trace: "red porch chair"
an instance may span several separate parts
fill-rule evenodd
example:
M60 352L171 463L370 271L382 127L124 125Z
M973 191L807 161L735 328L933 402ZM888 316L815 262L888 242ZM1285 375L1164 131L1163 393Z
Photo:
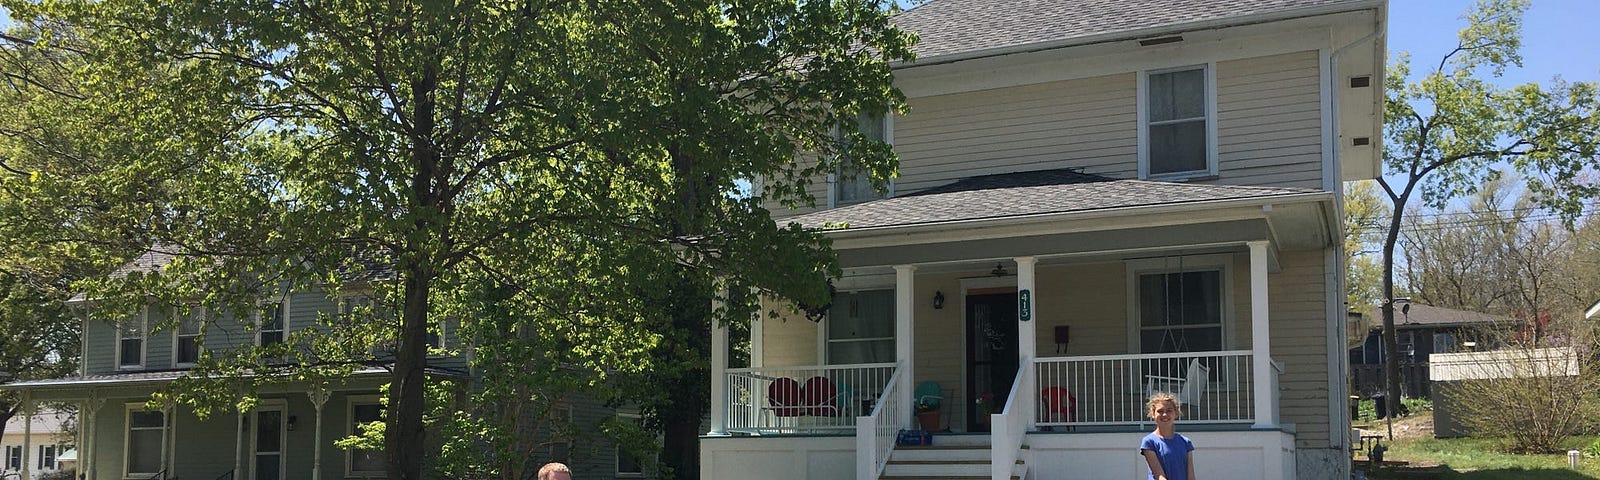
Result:
M1044 404L1046 416L1046 421L1053 422L1062 421L1075 423L1076 397L1063 387L1054 386L1045 388L1041 392L1041 398Z
M802 404L809 407L807 414L815 416L839 416L839 409L836 403L837 399L837 388L829 378L817 376L809 378L801 389Z
M784 377L776 379L769 385L767 390L768 410L778 417L794 417L806 414L802 406L801 385L795 379Z

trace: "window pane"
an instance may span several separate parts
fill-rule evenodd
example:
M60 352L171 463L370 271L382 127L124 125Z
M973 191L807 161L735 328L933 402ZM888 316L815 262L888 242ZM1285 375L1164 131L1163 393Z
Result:
M385 470L382 451L376 450L350 450L349 454L351 459L351 467L353 472L381 472ZM383 408L381 404L358 404L352 406L352 424L363 424L382 420ZM356 425L351 431L359 434L360 428Z
M1188 325L1217 324L1221 322L1221 271L1212 270L1190 272L1154 274L1144 274L1140 276L1140 314L1142 326Z
M1141 332L1141 349L1143 353L1166 353L1218 351L1222 350L1221 333L1221 327L1209 327L1207 328L1192 328L1146 329Z
M265 306L261 313L261 329L266 330L283 330L282 313L282 303L272 303Z
M199 333L204 319L204 312L199 308L195 308L191 310L190 314L185 316L180 319L178 335L194 335Z
M123 339L121 342L121 349L119 361L119 366L136 366L142 364L142 339Z
M829 364L835 364L886 363L894 361L895 349L895 342L891 340L879 340L877 341L863 341L833 342L829 343Z
M282 411L260 411L258 417L256 436L256 452L281 452L281 429Z
M161 469L161 453L162 429L150 429L130 430L128 437L127 453L128 473L155 473Z
M353 406L355 423L367 423L375 421L381 421L383 409L381 404L363 404Z
M273 454L271 455L257 455L255 468L256 474L255 476L256 480L281 480L280 466L281 467L280 455Z
M1149 174L1159 174L1208 170L1206 134L1206 124L1203 119L1189 122L1149 126Z
M859 292L847 292L836 294L829 315L829 340L894 337L894 295L891 289Z
M283 333L280 331L275 331L269 332L265 331L261 333L261 346L267 346L282 343L283 339Z
M129 419L130 427L137 428L163 428L163 416L162 412L144 411L129 412Z
M868 173L855 167L854 162L844 159L836 175L835 192L835 201L838 206L885 198L886 194L873 187ZM863 114L854 119L859 130L865 140L882 142L886 140L883 116Z
M199 346L197 338L193 337L180 337L178 343L178 354L177 363L195 363L199 356Z
M1148 106L1150 115L1149 120L1153 122L1200 117L1205 116L1205 78L1203 69L1153 74L1148 77L1149 99Z

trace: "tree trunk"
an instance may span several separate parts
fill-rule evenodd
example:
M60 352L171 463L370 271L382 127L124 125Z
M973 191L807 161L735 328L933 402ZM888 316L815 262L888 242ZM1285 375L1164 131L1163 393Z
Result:
M1407 195L1403 195L1395 205L1383 248L1382 310L1384 365L1386 392L1386 413L1391 417L1399 412L1401 385L1399 369L1398 346L1394 310L1394 254ZM1393 440L1392 429L1388 434Z
M404 283L401 329L397 338L385 436L385 453L389 480L420 480L425 452L426 433L423 424L427 354L427 333L431 285L436 267L435 242L448 246L447 220L438 216L449 216L448 201L438 182L448 177L441 155L433 140L435 105L433 96L437 88L437 73L434 65L424 68L421 78L411 82L414 126L410 136L411 160L415 172L412 180L411 233L403 242L403 250L397 257L399 275Z

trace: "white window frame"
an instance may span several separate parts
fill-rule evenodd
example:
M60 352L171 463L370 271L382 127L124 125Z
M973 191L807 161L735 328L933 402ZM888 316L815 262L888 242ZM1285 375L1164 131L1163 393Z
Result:
M1207 63L1177 67L1142 71L1137 75L1138 163L1138 176L1142 179L1177 181L1212 178L1219 175L1218 145L1216 61ZM1154 75L1192 70L1203 69L1205 99L1206 149L1207 168L1203 170L1151 174L1150 159L1149 130L1151 125L1149 118L1149 76Z
M250 415L250 444L248 454L248 459L249 478L253 479L257 477L255 456L259 453L258 448L259 437L258 435L260 418L258 414L263 411L276 411L280 413L281 424L279 430L279 466L280 478L287 478L287 453L289 449L288 440L288 412L286 400L278 399L267 399L261 401Z
M173 332L172 363L175 368L189 368L194 366L196 362L180 362L181 341L186 337L194 337L196 344L196 360L205 350L200 338L204 332L209 313L204 306L196 306L191 309L189 316L179 318ZM198 315L200 323L195 333L191 335L184 335L183 330L184 319Z
M621 469L621 462L624 452L620 442L614 445L613 470L617 478L644 478L644 464L643 459L636 458L636 462L640 469L638 472L623 472ZM637 423L643 418L639 413L617 412L616 416L623 419L627 419Z
M1233 255L1215 254L1130 260L1126 261L1127 315L1128 353L1142 352L1142 326L1141 321L1139 281L1141 275L1205 271L1220 271L1221 305L1221 341L1220 350L1225 351L1231 349L1235 343L1234 297Z
M281 330L272 330L280 332L282 336L280 342L287 342L290 329L291 308L290 296L285 295L281 297L266 301L259 302L251 314L255 323L254 342L255 347L263 347L263 334L268 331L264 329L262 315L264 308L274 304L278 304L281 318Z
M139 325L139 336L140 344L139 363L135 365L126 365L122 364L123 350L123 340L135 338L125 335L124 326L121 321L112 323L115 333L114 366L116 370L144 370L148 365L149 331L149 307L142 307L137 315L137 321Z
M831 314L825 315L818 324L819 329L817 337L817 342L819 365L832 365L828 346L833 342L829 339L831 320ZM835 294L857 293L875 291L889 291L892 296L896 287L892 284L886 285L864 284L846 289L836 289ZM854 339L847 340L853 342L876 341L888 340L892 342L897 341L895 336L891 335L890 337L877 337ZM896 320L895 315L890 315L891 333ZM833 300L830 298L830 309ZM898 309L898 304L893 306Z
M160 450L160 464L164 469L169 452L168 447L168 439L173 437L173 426L168 412L157 410L150 410L146 408L144 403L125 403L123 432L124 436L121 451L123 459L122 471L124 478L141 478L159 473L160 468L157 472L130 472L129 449L133 428L131 424L131 413L136 412L154 412L162 415L162 432ZM141 429L150 429L150 427L141 427Z
M351 395L346 398L345 420L346 436L356 435L354 412L356 405L378 405L382 410L386 410L382 403L382 395ZM356 450L345 450L344 474L348 478L387 478L387 471L354 471L353 461Z
M828 174L826 179L827 187L827 208L835 208L869 202L874 200L864 200L845 204L841 204L839 198L839 185L844 181L837 168ZM883 142L893 148L894 144L894 112L885 111L882 115L882 127L884 134ZM890 178L887 183L882 199L895 198L895 178ZM836 127L834 137L838 138L838 131Z

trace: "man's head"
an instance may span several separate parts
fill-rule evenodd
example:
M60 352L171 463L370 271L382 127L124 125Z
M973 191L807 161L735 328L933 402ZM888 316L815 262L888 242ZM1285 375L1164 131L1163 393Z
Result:
M552 462L544 465L539 469L537 479L540 480L571 480L570 471L568 467L561 463Z

